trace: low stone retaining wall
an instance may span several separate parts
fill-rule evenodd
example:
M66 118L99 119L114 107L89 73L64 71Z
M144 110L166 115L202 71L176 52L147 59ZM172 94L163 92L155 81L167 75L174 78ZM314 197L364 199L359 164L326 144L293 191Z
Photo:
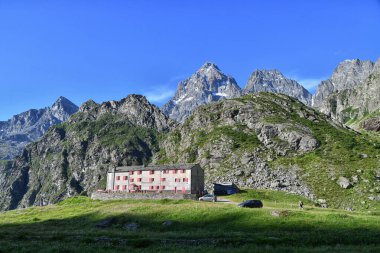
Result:
M197 197L195 194L191 194L169 193L146 193L138 192L134 193L122 192L94 192L91 194L91 198L97 200L108 200L129 199L192 199L196 201Z

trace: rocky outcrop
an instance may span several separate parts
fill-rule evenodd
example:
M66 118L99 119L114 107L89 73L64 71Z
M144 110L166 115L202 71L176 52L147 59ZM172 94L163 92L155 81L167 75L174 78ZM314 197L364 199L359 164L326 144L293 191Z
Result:
M68 120L68 118L78 110L78 107L66 98L61 97L50 107L39 109L33 109L14 116L7 121L0 122L0 160L7 160L12 159L17 155L21 154L24 147L30 142L38 140L51 126L59 124Z
M340 176L337 182L339 185L341 187L345 189L349 189L348 188L352 187L352 184L348 178L344 177L341 176L341 178Z
M294 80L289 79L285 77L282 73L277 70L255 70L251 75L243 91L244 94L250 93L263 92L281 93L295 98L307 105L311 105L312 94L304 88L304 87Z
M373 66L373 63L368 61L362 62L357 60L352 63L357 68L351 68L351 72L347 71L347 77L343 80L347 80L346 88L342 84L340 89L335 91L329 95L327 97L319 106L319 110L339 122L346 123L352 127L357 128L361 127L362 120L367 120L373 117L378 117L376 112L380 107L380 63L379 59ZM370 121L369 123L362 123L362 124L366 125L370 124L372 129L374 121Z
M328 99L329 95L335 92L354 89L369 77L373 70L374 63L370 61L362 61L358 59L352 60L346 60L340 63L334 71L331 77L327 81L322 81L312 99L312 106L318 108L322 107L324 101Z
M241 90L234 79L230 76L225 75L214 63L207 62L193 75L189 78L179 83L175 96L162 107L162 111L171 118L179 122L184 122L187 117L189 117L193 110L199 106L224 99L239 97L241 94Z
M365 130L370 131L379 132L380 130L380 117L376 117L368 119L362 121L360 124L360 128Z
M0 171L0 208L4 210L34 205L45 205L57 202L68 197L81 193L91 192L95 189L104 187L106 171L114 166L136 163L147 163L154 153L158 151L158 136L170 130L175 124L169 119L156 107L150 104L143 96L131 95L120 101L111 101L100 104L90 101L82 105L79 112L73 115L67 122L49 129L42 139L27 146L22 155L17 157L15 161Z

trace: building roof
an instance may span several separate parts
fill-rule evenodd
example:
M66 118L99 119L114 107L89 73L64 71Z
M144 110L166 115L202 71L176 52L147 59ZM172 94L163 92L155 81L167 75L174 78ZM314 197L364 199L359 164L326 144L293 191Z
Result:
M115 168L115 172L119 172L136 171L141 171L156 170L154 171L161 170L179 169L183 169L187 170L191 169L197 165L199 164L170 164L168 165L150 165L146 166L142 165L136 166L125 166L117 167ZM112 168L111 170L108 172L112 172Z
M236 187L236 185L232 182L217 182L213 183L214 185L227 186L232 187Z

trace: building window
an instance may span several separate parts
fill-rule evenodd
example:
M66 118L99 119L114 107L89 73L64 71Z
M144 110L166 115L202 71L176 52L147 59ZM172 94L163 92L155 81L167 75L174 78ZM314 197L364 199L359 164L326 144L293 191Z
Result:
M161 178L160 181L162 182L166 181L166 178Z
M169 174L169 170L164 170L163 173L165 174Z
M142 171L137 171L137 175L141 175L142 173Z
M134 182L134 179L132 178L128 181L133 182Z
M175 182L180 182L180 178L175 178Z
M115 185L114 188L114 190L119 190L119 185Z
M141 178L137 178L137 182L141 182Z
M172 174L177 174L177 170L172 170Z
M132 175L134 174L134 171L129 171L129 174Z
M149 186L149 189L152 190L155 188L153 186Z
M183 169L182 168L181 173L185 173L186 171L187 170Z
M162 191L163 190L165 189L165 186L162 186L160 187Z
M116 180L120 180L120 176L116 176Z
M159 186L155 186L155 189L158 190L159 188Z
M150 170L149 172L149 176L150 175L154 174L154 170Z
M183 178L183 182L188 182L188 178Z
M149 182L153 182L154 180L154 178L149 178Z
M127 176L123 176L123 181L126 181L127 180Z
M122 188L122 190L126 190L126 185L123 185Z

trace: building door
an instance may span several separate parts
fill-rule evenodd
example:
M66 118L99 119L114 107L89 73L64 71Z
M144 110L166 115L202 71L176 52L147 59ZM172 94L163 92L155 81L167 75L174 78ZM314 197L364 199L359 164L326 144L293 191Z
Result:
M182 192L183 194L187 192L186 191L185 187L182 187Z
M176 194L177 192L177 187L174 187L174 190Z

